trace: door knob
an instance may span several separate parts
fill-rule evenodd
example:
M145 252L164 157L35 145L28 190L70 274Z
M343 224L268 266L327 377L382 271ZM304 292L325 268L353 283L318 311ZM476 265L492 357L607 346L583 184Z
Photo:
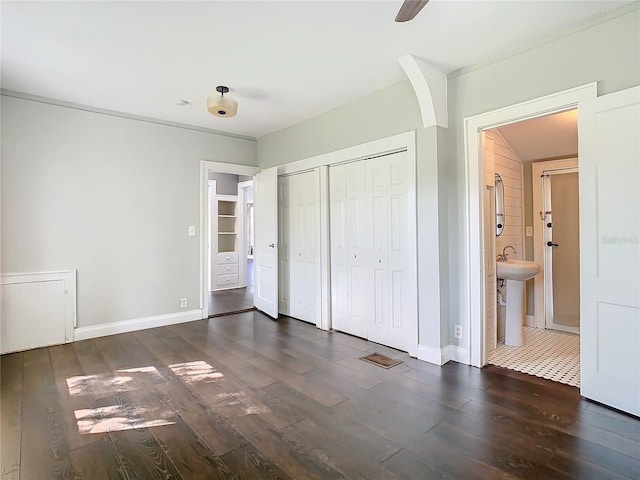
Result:
M551 242L553 241L548 241L547 244L547 246L552 247L559 247L559 244L555 243Z
M275 248L275 243L272 243L268 245L270 248Z

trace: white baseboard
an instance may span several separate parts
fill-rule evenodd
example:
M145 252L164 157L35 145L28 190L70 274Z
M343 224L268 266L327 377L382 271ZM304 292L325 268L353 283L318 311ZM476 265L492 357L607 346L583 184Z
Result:
M456 345L448 345L440 349L436 348L419 345L418 348L418 359L438 365L443 365L451 360L465 364L470 364L470 356L467 349Z
M537 328L536 317L531 315L524 315L524 322L523 322L525 326Z
M444 355L446 347L444 349L429 347L422 345L418 345L418 349L417 358L424 361L434 364L438 365L442 365L450 359L445 357Z
M202 319L203 312L199 309L176 313L145 317L141 318L76 328L75 331L75 341L134 331L151 328L164 326Z
M454 345L449 345L450 353L450 359L453 361L464 364L469 365L471 364L470 355L469 350L463 347Z

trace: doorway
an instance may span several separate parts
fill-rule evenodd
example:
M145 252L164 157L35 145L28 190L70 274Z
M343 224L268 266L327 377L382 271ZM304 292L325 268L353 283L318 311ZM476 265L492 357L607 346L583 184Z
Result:
M253 177L209 171L208 182L210 231L209 240L209 262L210 276L208 301L210 317L242 312L253 309L253 260L249 253L253 244L251 216L253 203Z
M482 132L483 156L486 190L484 198L484 247L486 251L486 349L488 363L575 386L579 385L580 355L578 331L579 319L579 249L577 156L578 144L576 110L563 112L513 123ZM520 280L502 275L504 263L522 262L540 271ZM571 155L570 160L548 160ZM540 290L534 290L534 280ZM564 332L555 333L551 329Z
M597 85L594 83L569 90L465 119L467 198L466 208L467 222L463 236L464 244L463 268L467 273L468 282L465 283L462 299L463 306L468 312L467 328L471 333L466 344L469 350L469 363L474 366L481 367L487 363L486 324L486 297L488 288L485 276L485 266L494 260L487 256L492 253L483 240L485 232L483 205L484 190L482 186L485 179L481 143L477 139L481 132L526 120L571 110L577 108L579 102L594 100L597 96ZM481 262L474 261L479 255Z
M221 315L252 309L254 305L252 281L252 270L248 253L247 222L248 205L251 198L250 190L252 178L260 169L253 167L204 161L201 164L200 182L201 186L201 303L203 318Z

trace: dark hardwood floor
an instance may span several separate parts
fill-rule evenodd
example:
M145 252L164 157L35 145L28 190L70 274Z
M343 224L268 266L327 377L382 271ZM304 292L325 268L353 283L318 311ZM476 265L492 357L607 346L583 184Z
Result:
M227 314L231 312L238 312L254 308L253 299L253 286L247 287L209 292L209 317Z
M481 370L451 362L442 368L416 360L402 353L342 334L323 332L308 324L287 318L274 322L258 312L251 312L1 356L1 479L43 480L48 479L341 479L640 479L640 421L581 399L575 388L492 367ZM358 359L372 350L402 359L404 364L385 370Z

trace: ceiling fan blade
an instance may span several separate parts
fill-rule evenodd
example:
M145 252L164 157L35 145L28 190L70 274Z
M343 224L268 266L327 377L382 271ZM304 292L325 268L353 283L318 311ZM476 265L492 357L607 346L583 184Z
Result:
M396 17L394 22L406 22L412 20L422 9L428 2L430 0L405 0Z

